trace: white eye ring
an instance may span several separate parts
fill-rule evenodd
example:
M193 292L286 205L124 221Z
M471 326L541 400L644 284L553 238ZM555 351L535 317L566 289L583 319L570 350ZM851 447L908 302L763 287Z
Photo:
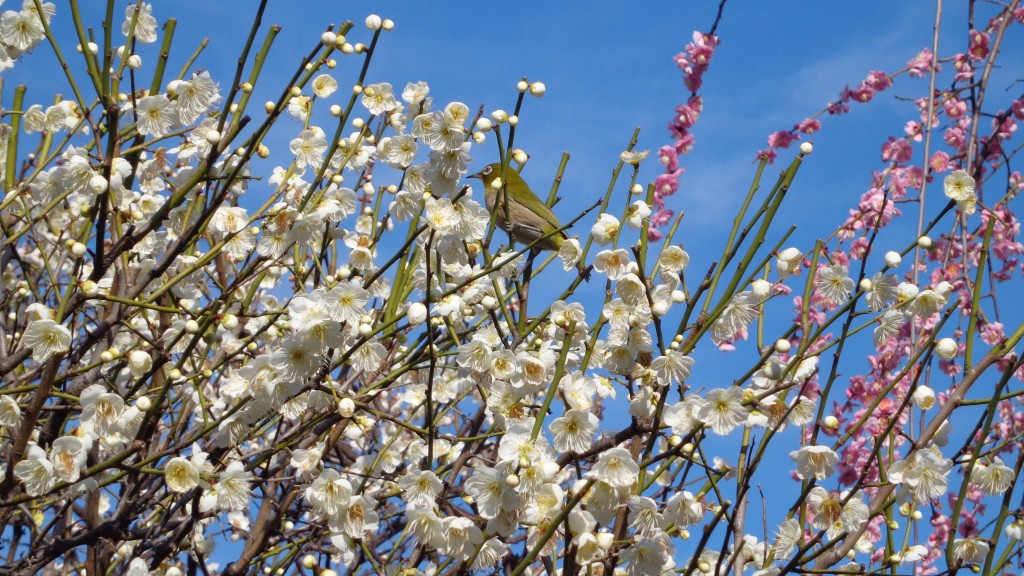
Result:
M482 171L483 174L488 174L492 171L492 167L490 166L486 166Z

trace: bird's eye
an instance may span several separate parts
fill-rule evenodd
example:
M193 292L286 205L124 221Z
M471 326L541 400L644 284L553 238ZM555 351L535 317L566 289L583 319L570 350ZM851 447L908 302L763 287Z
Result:
M482 171L482 173L486 175L490 173L492 170L493 169L489 166L486 166Z

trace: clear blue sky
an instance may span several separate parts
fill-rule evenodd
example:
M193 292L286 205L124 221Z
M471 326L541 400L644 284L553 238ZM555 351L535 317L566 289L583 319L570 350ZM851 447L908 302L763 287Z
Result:
M300 4L271 1L263 23L283 25L266 70L288 76L329 22L355 21L352 41L370 40L362 21L368 13L396 20L396 30L382 37L367 81L389 81L399 90L409 81L427 80L436 104L459 100L472 107L512 109L516 83L522 76L547 83L546 96L527 100L516 142L533 156L525 177L536 187L546 190L563 150L573 154L561 192L565 200L582 205L604 192L610 170L635 127L642 128L639 148L654 150L670 141L665 126L675 106L689 96L670 57L682 50L694 29L706 30L713 21L718 2L651 1L627 4L609 1L578 3L520 2L386 2L338 3L312 0ZM669 206L687 212L683 242L715 245L751 180L754 152L765 147L768 133L789 127L837 97L844 84L856 85L870 70L896 71L931 41L932 8L928 3L869 0L856 3L734 0L728 3L718 32L722 42L703 84L705 111L695 128L696 148L681 160L687 171ZM802 198L781 217L802 227L795 238L812 239L834 228L867 187L870 170L878 167L880 146L888 134L901 135L903 122L916 116L910 103L895 101L894 94L917 96L924 80L902 78L890 92L842 117L826 117L823 131L815 136L815 154L804 167L793 192ZM161 23L170 16L180 20L169 68L176 71L203 37L211 41L197 65L208 68L225 92L257 2L185 1L155 4L154 14ZM47 46L41 46L28 64L6 73L7 86L29 83L28 102L48 104L52 91L69 92L61 76L40 77L36 64L52 60ZM70 19L62 4L54 23L76 65ZM341 58L334 74L343 87L356 76L357 58ZM946 7L946 29L964 31L961 1ZM104 2L86 0L81 7L98 29ZM493 140L473 151L479 166L497 157ZM281 127L274 149L285 154L290 133ZM658 167L652 155L644 174L653 179ZM139 50L151 65L156 45ZM257 90L257 103L276 95ZM1019 42L1006 47L1024 54ZM285 163L289 158L273 156L270 160ZM568 217L567 207L555 211Z

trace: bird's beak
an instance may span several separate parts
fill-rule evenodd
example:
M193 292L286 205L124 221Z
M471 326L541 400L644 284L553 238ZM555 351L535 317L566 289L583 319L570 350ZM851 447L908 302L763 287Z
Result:
M482 172L478 172L471 175L467 176L467 178L473 178L483 180L483 177Z

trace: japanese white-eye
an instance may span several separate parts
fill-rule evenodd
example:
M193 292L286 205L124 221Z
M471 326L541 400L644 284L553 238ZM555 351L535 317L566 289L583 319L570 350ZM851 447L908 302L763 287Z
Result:
M502 170L502 163L493 163L486 166L479 172L468 177L480 179L484 183L486 207L493 214L496 225L501 229L509 233L516 242L532 245L534 250L550 250L557 251L568 238L563 226L551 210L530 188L517 171L510 167L506 169L504 185L501 184ZM589 281L590 268L578 263L577 268L582 277ZM507 206L504 198L504 193L508 196Z
M515 241L528 245L546 236L543 240L533 245L535 249L557 251L568 237L558 219L544 202L538 198L518 173L511 166L506 170L504 186L499 185L502 172L502 163L493 163L485 167L479 172L468 177L483 180L487 209L495 215L495 222L500 229L510 233ZM502 195L502 191L508 194L507 211ZM555 229L560 232L551 234Z

